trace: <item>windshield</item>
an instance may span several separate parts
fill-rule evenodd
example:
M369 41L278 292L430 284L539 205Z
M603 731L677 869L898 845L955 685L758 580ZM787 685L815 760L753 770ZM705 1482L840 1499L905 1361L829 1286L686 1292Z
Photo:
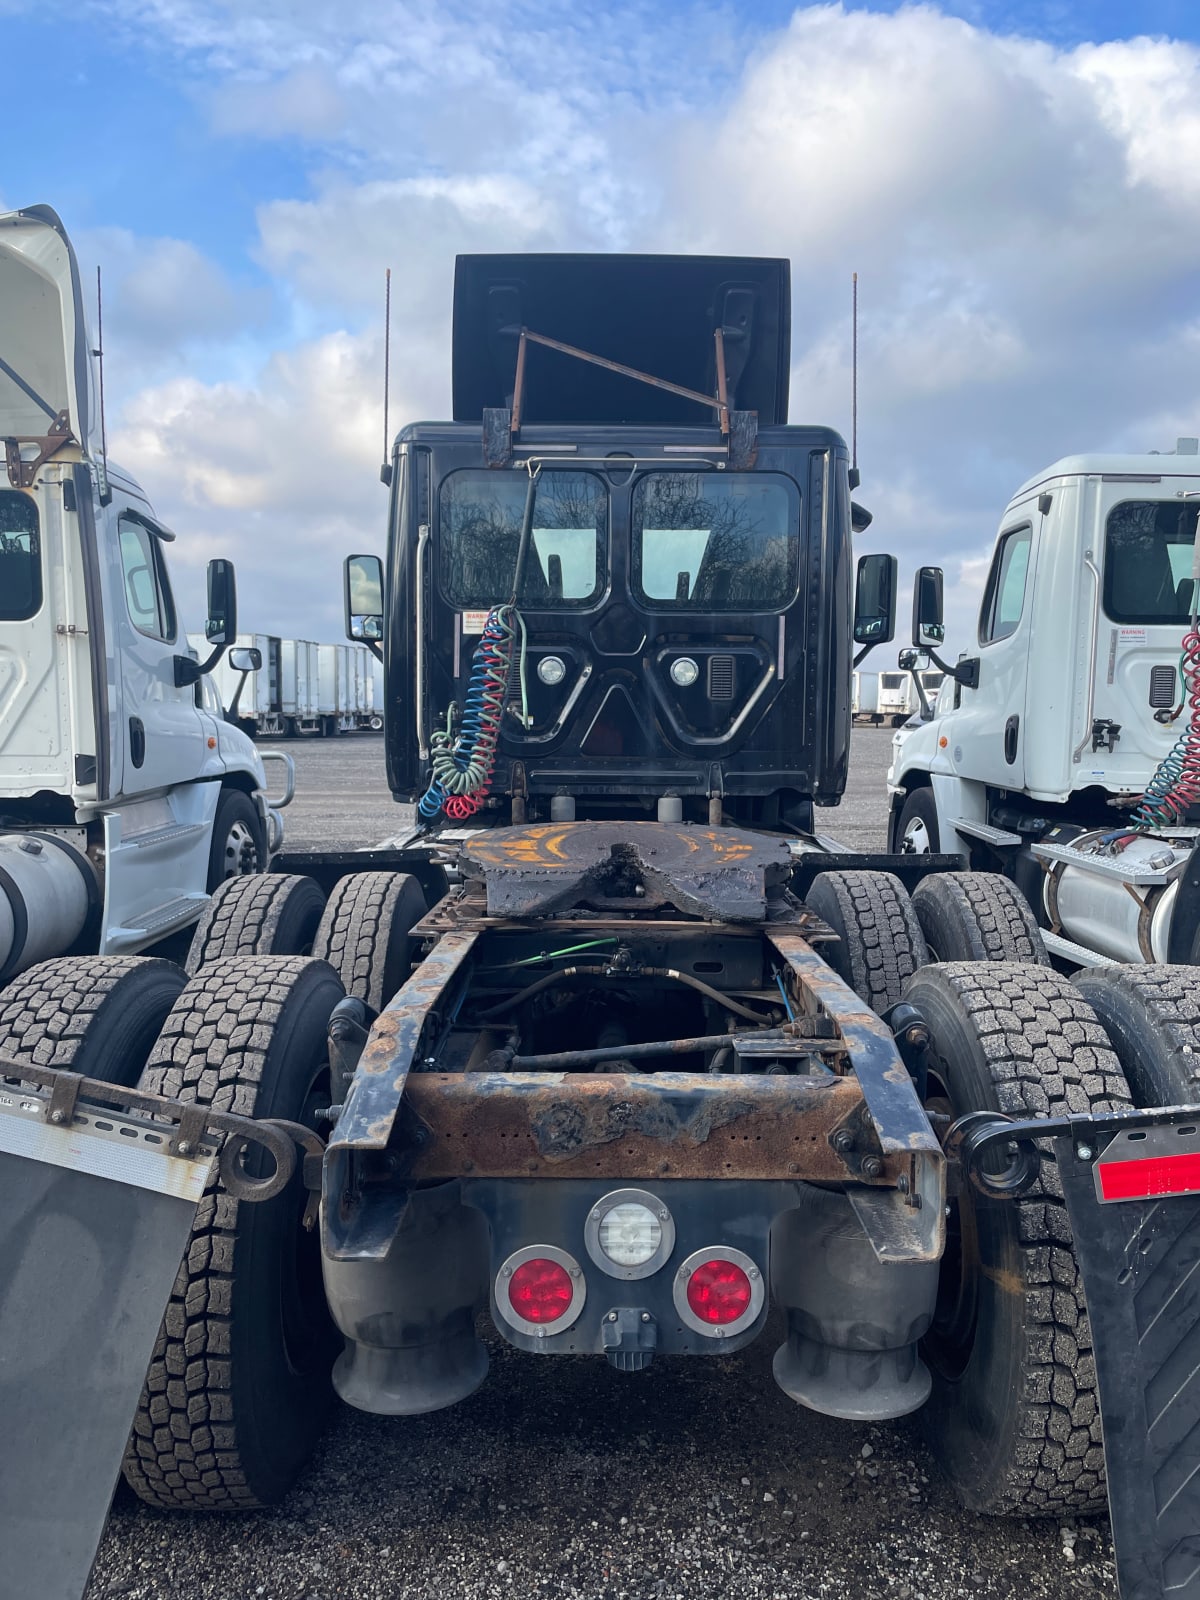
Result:
M0 621L21 621L30 618L39 610L42 602L42 581L37 510L32 500L26 495L10 491L0 491Z
M1194 502L1162 501L1129 501L1112 508L1106 522L1104 588L1104 609L1112 621L1140 624L1186 623L1190 618L1193 601L1193 553L1198 509Z
M450 473L441 485L438 572L445 600L458 609L484 609L506 602L511 597L529 480L525 473L466 470ZM518 602L526 607L583 607L598 599L604 587L607 550L607 491L601 479L590 473L544 470L537 485L531 541Z
M799 492L793 481L780 474L674 472L652 473L639 480L634 490L632 538L633 587L640 600L658 609L684 607L700 610L750 612L783 608L794 598L798 583L799 525Z

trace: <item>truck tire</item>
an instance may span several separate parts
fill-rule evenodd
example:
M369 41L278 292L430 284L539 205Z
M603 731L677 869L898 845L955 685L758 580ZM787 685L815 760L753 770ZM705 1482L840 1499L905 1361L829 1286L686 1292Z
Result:
M400 872L376 871L354 874L340 880L331 894L312 944L313 955L327 961L340 975L347 994L361 999L379 1013L410 975L413 945L411 929L428 910L420 884L414 877Z
M932 1395L921 1413L932 1450L963 1502L975 1512L1055 1516L1103 1511L1105 1499L1104 1455L1089 1324L1067 1213L1053 1157L1044 1151L1039 1183L1020 1199L987 1200L968 1188L951 1204L935 1320L921 1347L933 1379ZM1129 1090L1101 1025L1073 982L1037 964L960 963L927 966L906 986L905 999L920 1011L931 1031L928 1099L931 1107L955 1115L991 1109L1020 1118L1119 1108L1129 1104Z
M0 1055L27 1057L34 1065L67 1069L99 1080L128 1087L135 1085L155 1042L187 979L182 969L170 961L134 956L57 957L28 968L0 990Z
M305 1464L319 1436L331 1395L330 1369L338 1347L322 1289L318 1237L300 1227L305 1197L299 1165L282 1193L263 1203L237 1202L213 1178L198 1210L191 1238L159 1334L123 1465L127 1482L146 1503L168 1509L248 1509L276 1503ZM328 1102L326 1031L331 1011L344 992L328 964L306 958L259 957L225 959L206 968L182 992L141 1077L142 1088L249 1115L313 1123L315 1111Z
M893 813L892 833L890 848L892 853L916 854L937 853L941 847L937 809L932 789L923 785L909 792L898 814Z
M912 896L912 904L934 962L976 960L1030 962L1047 967L1051 964L1036 919L1021 893L1011 881L996 874L968 871L930 874L920 881Z
M1135 1105L1142 1107L1197 1104L1200 1100L1200 970L1192 966L1155 964L1144 966L1118 966L1086 970L1075 975L1073 980L1103 1024L1125 1074Z
M834 871L818 874L808 892L805 903L837 933L839 942L822 945L821 953L837 973L879 1015L898 1002L904 982L929 959L925 941L907 892L899 879L882 871L861 871Z
M218 887L195 928L185 967L192 976L213 960L234 956L267 955L300 955L309 953L325 906L324 894L315 880L306 876L271 873L230 879Z
M268 861L265 824L254 801L239 789L225 788L221 793L214 820L210 852L207 888L210 895L224 881L265 871Z

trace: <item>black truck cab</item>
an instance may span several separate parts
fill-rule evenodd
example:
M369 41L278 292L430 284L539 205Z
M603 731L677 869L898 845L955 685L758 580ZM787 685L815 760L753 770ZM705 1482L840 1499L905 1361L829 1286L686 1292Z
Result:
M513 602L511 664L479 823L642 814L809 829L812 803L835 804L845 787L850 727L851 502L848 449L831 428L788 425L789 264L735 257L460 257L455 290L455 421L406 426L393 448L384 636L389 784L398 799L418 802L429 790L438 742L469 740L487 714L487 675L477 654L489 612Z

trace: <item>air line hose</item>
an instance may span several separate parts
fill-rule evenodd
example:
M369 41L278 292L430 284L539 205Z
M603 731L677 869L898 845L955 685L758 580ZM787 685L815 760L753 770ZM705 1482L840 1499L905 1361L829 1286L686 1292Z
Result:
M1172 749L1156 769L1132 818L1132 828L1139 831L1178 825L1190 809L1200 801L1200 631L1197 626L1197 610L1193 609L1189 630L1183 639L1181 668L1185 699L1189 709L1188 724Z
M427 822L442 812L451 820L466 820L483 807L490 790L505 709L509 696L514 657L517 653L522 727L529 726L526 676L527 634L517 603L531 540L536 488L541 469L531 467L510 601L489 611L474 657L461 718L454 702L448 708L445 727L430 735L432 780L418 804L418 814Z

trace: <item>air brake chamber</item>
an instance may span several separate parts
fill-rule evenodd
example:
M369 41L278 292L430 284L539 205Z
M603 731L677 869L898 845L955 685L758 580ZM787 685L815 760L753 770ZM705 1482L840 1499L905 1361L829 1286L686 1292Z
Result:
M0 983L40 961L68 951L82 933L98 893L95 872L84 854L65 841L49 834L22 833L0 836Z

